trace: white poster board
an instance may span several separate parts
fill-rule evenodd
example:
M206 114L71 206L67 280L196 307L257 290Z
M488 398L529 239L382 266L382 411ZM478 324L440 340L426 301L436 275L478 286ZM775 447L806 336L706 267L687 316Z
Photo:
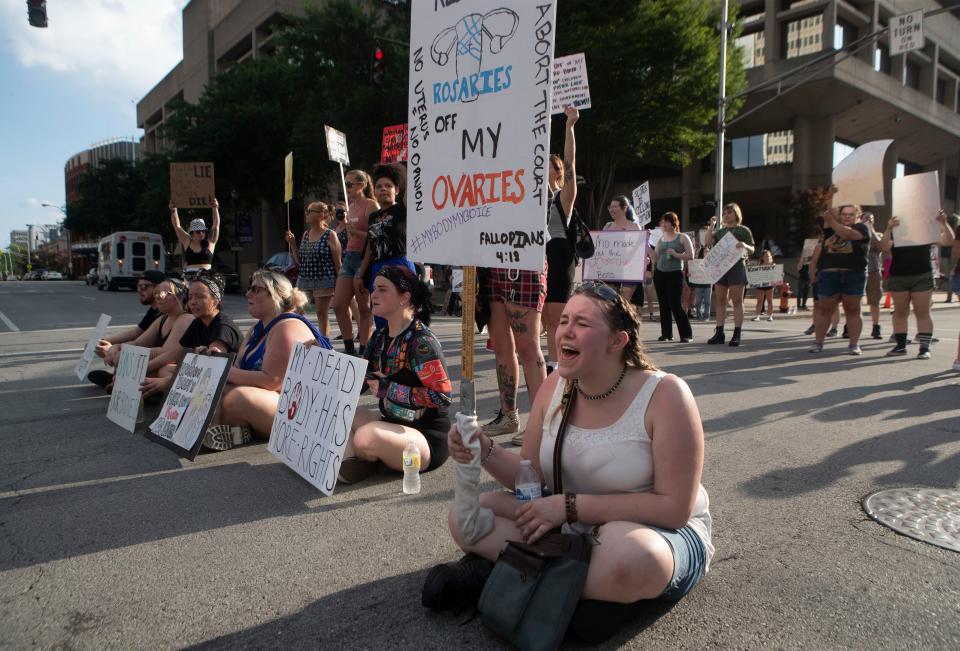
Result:
M407 212L407 257L418 262L534 270L543 269L548 191L547 184L556 3L513 0L495 5L482 0L461 0L455 3L413 2L411 22Z
M836 207L849 204L873 206L885 205L884 191L883 163L886 150L893 141L888 139L869 142L858 147L841 161L834 169L832 175L832 184L838 187L838 193L833 197L832 205Z
M656 248L660 240L663 236L663 232L661 228L657 227L649 231L650 234L648 240L649 246L652 248Z
M743 257L743 249L736 246L738 241L731 232L727 232L710 250L703 259L703 275L709 280L709 284L714 284Z
M367 368L366 360L316 346L308 347L298 343L293 349L284 378L268 444L269 451L303 478L326 495L333 493Z
M760 265L748 266L746 270L747 272L748 285L751 287L766 286L778 286L783 284L784 273L782 264L776 264L772 265Z
M650 232L649 230L629 231L591 231L595 247L594 255L584 261L583 280L600 280L612 282L644 282L646 269L648 249L646 245Z
M345 134L333 128L328 125L324 125L326 142L329 160L340 163L343 165L349 165L349 157L347 147L347 143Z
M686 262L688 271L688 283L699 285L709 285L713 284L711 278L707 276L705 264L703 259L696 258Z
M642 228L652 220L650 202L649 181L646 181L632 191L632 201L638 225Z
M819 241L817 238L808 238L804 240L801 255L801 261L808 262L812 259L816 246Z
M107 414L108 419L132 433L135 429L141 402L141 391L140 387L146 375L150 352L150 348L124 344L121 351L114 378Z
M936 219L938 213L941 208L938 173L931 171L893 179L892 192L892 215L899 219L899 225L892 230L894 247L933 244L940 239L940 226Z
M895 16L890 20L889 29L889 56L893 56L917 49L922 49L925 45L925 41L923 29L923 8L913 12Z
M452 269L452 280L451 284L453 293L462 293L463 287L463 269Z
M203 437L221 397L232 360L234 355L199 355L188 351L181 362L157 419L150 426L146 437L173 450L182 456L193 460L199 452Z
M591 103L585 58L583 53L554 58L553 101L553 114L563 114L565 106L571 106L580 110L591 108Z
M107 327L111 319L110 315L101 314L95 327L93 332L87 342L81 357L77 363L74 370L77 377L81 381L85 380L88 372L93 360L97 343L104 338Z

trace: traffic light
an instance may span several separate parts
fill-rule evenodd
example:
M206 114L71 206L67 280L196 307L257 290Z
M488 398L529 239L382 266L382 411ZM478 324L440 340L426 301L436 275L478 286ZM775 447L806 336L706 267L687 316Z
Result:
M27 0L28 18L30 25L35 27L42 28L48 27L48 21L46 7L46 0Z
M373 52L372 69L372 78L374 83L378 85L382 84L384 78L385 66L385 62L384 53L380 45L379 40L376 40Z

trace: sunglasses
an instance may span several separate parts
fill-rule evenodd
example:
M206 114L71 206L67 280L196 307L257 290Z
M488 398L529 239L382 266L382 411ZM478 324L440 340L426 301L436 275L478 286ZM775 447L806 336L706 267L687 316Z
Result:
M266 287L261 285L250 285L248 288L247 293L252 293L258 296L262 292L266 291Z
M154 284L142 283L138 283L137 286L137 290L140 291L146 291L148 290L152 291L153 290L155 286Z
M591 293L602 299L619 303L622 299L621 295L613 288L601 281L587 281L578 286L575 293Z
M345 187L349 189L355 186L364 186L366 182L362 181L346 181L345 183Z

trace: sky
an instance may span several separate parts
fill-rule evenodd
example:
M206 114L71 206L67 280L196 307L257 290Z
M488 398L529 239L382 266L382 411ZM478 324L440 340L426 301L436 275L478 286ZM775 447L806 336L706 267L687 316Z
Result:
M25 0L0 0L0 152L0 248L8 248L11 229L25 229L27 224L55 224L63 215L55 208L43 208L41 204L65 205L64 166L69 158L97 142L116 137L141 137L142 131L136 128L136 103L182 59L181 12L189 0L47 0L49 27L42 29L29 26Z

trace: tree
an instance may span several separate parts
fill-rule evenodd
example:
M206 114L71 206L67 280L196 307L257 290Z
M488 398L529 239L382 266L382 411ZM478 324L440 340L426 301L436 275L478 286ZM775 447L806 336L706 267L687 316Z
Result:
M120 230L137 230L133 217L134 208L146 188L142 177L136 164L128 160L116 158L103 161L81 178L79 186L80 200L67 206L67 213L64 225L73 233L75 238L95 238Z
M608 200L618 167L635 166L643 163L682 166L709 153L714 146L719 78L719 3L700 0L608 0L601 8L585 0L560 0L558 7L556 50L558 56L585 51L590 84L592 108L585 112L577 130L577 171L587 179L586 191L581 200L586 202L588 215L597 215ZM740 92L745 82L742 61L733 45L736 30L729 40L727 75L727 96ZM727 108L728 119L735 114L740 102ZM562 142L562 128L554 130L555 142ZM731 21L735 16L735 3L731 3Z

